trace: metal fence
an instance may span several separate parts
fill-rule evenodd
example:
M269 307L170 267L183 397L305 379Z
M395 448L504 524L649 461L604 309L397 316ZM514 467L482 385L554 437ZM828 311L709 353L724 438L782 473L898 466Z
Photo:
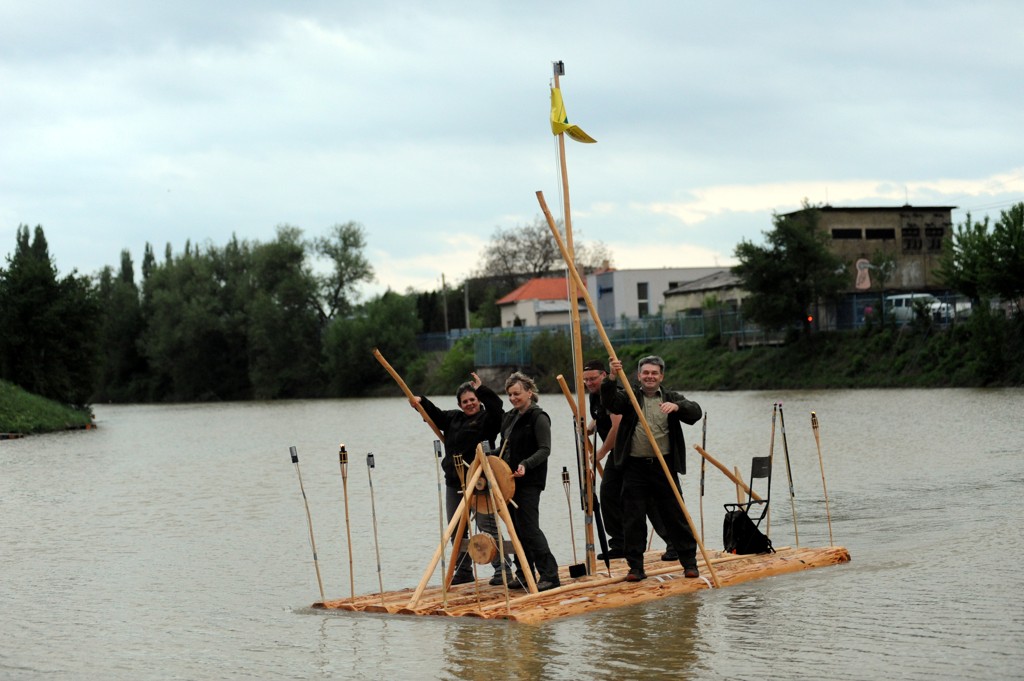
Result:
M612 345L645 344L668 340L719 336L739 346L781 342L781 333L765 333L755 325L745 321L739 312L725 310L708 312L702 315L655 316L638 319L621 318L614 323L603 325ZM416 341L421 351L442 351L450 349L459 338L470 336L474 338L474 362L476 366L527 366L532 364L532 344L540 334L570 334L570 325L560 325L458 330L448 333L421 334ZM589 322L582 322L581 329L585 347L599 347L603 344L595 325Z
M717 337L735 347L782 344L786 331L767 332L745 319L739 311L725 310L707 310L700 314L681 314L673 316L653 316L641 318L621 318L603 326L613 345L645 344L668 340ZM527 366L532 364L532 344L539 334L570 334L570 325L563 325L476 329L454 329L447 333L420 334L416 339L420 351L448 351L461 337L474 337L474 361L477 366ZM882 324L881 295L877 293L847 295L840 302L815 309L814 330L856 330L870 323ZM953 313L947 318L933 320L938 324L945 325L963 321L970 312L970 305L961 298L938 295L937 299L948 304ZM583 320L581 327L585 347L599 347L603 344L595 325Z

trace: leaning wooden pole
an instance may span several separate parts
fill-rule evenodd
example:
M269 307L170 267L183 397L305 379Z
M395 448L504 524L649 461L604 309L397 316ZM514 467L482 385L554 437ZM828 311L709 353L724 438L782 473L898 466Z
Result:
M321 597L321 604L325 601L325 597L323 584L318 562L318 559L308 501L304 488L298 461L297 448L290 445L289 449L291 460L296 470L307 517L309 537L315 571Z
M829 500L825 478L819 431L819 423L815 412L811 411L811 415L812 427L817 447L818 454L825 501L830 542L830 546L834 546L831 522Z
M789 485L794 532L794 543L799 549L799 538L797 526L797 516L795 506L795 495L793 479L791 469L787 438L784 420L784 416L781 402L779 402L778 407L784 454L786 463L787 477Z
M699 445L694 444L694 449L701 455L703 459L710 463L721 471L725 476L749 495L755 500L762 501L762 497L756 493L737 475L732 472L723 464L707 452Z
M442 433L420 404L414 400L415 396L408 387L402 378L383 356L376 347L372 351L374 356L377 360L393 378L413 405L417 410L439 439L443 442L446 441Z
M585 509L586 567L588 575L596 572L596 558L593 527L594 501L593 477L590 472L589 457L584 456L586 449L582 442L587 442L585 416L586 412L584 382L582 377L583 357L581 327L579 309L579 289L586 286L574 278L569 278L567 289L569 303L573 354L574 384L577 403L575 435L577 439L579 456L584 458L582 469L584 473L582 483L585 489ZM568 255L567 262L574 262L574 248L570 204L570 198L565 147L565 132L557 134L559 153L564 217L565 245ZM554 88L560 89L559 76L562 71L562 62L556 62L553 70Z
M683 500L673 475L656 442L654 435L624 371L620 367L618 377L637 414L655 454L659 462L692 534L711 573L715 587L721 587L720 581L709 556ZM597 313L597 309L585 287L575 266L571 259L559 234L554 220L540 190L536 194L543 212L570 273L579 285L594 324L600 335L606 350L611 358L617 359L614 348L611 343Z

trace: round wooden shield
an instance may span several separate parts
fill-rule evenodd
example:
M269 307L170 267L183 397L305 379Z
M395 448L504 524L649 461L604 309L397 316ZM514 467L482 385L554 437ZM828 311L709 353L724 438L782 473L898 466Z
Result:
M489 455L487 459L493 473L502 496L506 502L515 494L515 484L511 469L500 457ZM490 505L490 496L488 488L488 482L485 476L481 475L475 486L475 493L473 497L473 506L478 513L490 513L496 511Z
M498 552L496 542L492 536L485 534L477 534L470 537L468 551L469 555L476 564L490 564L497 556Z

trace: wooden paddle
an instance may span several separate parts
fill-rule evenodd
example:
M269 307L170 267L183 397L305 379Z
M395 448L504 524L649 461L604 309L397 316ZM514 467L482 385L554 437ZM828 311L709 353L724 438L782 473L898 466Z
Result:
M422 416L424 420L431 428L438 438L443 442L446 441L442 433L418 401L416 401L415 396L401 377L381 354L377 348L372 351L374 356L378 361L393 378L402 390L412 404Z

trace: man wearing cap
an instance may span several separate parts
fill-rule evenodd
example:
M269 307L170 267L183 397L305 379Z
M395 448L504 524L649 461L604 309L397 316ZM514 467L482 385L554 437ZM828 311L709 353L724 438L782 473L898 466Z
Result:
M608 540L608 553L598 555L599 560L625 557L622 531L621 498L621 475L614 463L613 457L604 458L613 448L621 419L620 414L610 414L600 403L600 387L607 375L604 364L601 360L592 359L585 362L583 369L583 382L589 394L589 410L592 420L587 429L590 434L596 429L602 441L601 447L596 449L595 456L597 462L605 461L603 475L599 488L600 510Z
M615 443L614 462L623 472L622 506L625 556L630 569L625 580L635 582L646 578L643 564L646 539L646 520L652 509L657 509L687 578L699 577L696 561L696 542L675 496L675 474L685 474L685 444L681 423L692 425L700 419L702 412L698 403L686 399L682 394L662 387L665 365L663 358L651 355L638 362L638 381L632 389L658 446L672 474L673 481L669 480L658 461L653 447L625 390L618 388L616 379L622 368L621 360L611 359L612 375L601 383L601 403L610 413L622 415Z

